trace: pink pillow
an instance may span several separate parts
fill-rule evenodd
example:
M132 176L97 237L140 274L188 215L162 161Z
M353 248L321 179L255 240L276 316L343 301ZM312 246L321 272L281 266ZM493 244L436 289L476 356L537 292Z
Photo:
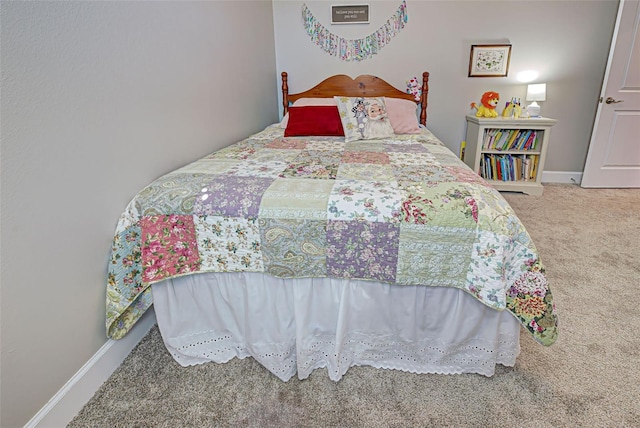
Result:
M306 106L302 107L296 106L289 107L289 120L284 133L284 137L295 136L345 136L337 106Z
M393 129L395 134L416 134L421 132L417 116L417 104L410 100L398 98L392 98L386 97L384 99L389 120Z
M332 98L300 98L291 105L297 107L312 106L324 106L337 105L336 101ZM284 115L283 119L280 124L280 128L286 128L288 123L289 115L288 113Z

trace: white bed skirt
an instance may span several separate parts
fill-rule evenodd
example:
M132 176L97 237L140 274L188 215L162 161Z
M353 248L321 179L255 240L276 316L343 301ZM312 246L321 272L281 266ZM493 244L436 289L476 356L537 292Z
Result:
M513 366L519 351L520 324L509 312L492 310L461 289L419 286L399 286L367 281L307 278L303 279L280 279L256 273L225 273L221 274L199 274L167 280L152 286L154 304L158 325L167 349L178 363L185 366L209 362L224 363L235 357L242 358L251 356L279 378L286 382L296 373L301 380L307 377L317 368L326 367L330 378L337 382L351 366L363 365L411 372L448 374L475 373L490 376L494 374L496 364Z

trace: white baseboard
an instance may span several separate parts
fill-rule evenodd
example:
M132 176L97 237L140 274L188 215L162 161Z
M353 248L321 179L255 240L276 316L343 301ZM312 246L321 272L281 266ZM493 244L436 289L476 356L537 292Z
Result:
M109 339L92 357L48 402L24 427L27 428L64 427L75 417L82 408L93 396L100 387L123 361L157 321L152 307L136 324L125 337L117 341Z
M549 183L572 184L580 184L582 178L583 172L557 171L548 171L544 170L541 179L542 183Z

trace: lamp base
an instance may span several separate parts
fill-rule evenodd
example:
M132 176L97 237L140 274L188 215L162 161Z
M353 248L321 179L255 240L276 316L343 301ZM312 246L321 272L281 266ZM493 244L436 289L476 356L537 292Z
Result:
M529 115L529 117L540 117L540 114L541 108L535 101L528 105L527 107L527 111Z

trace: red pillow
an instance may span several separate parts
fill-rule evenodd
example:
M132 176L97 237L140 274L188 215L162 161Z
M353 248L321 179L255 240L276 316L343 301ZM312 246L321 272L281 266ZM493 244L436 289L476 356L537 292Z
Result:
M293 107L288 108L289 118L284 134L285 137L294 136L344 136L344 132L338 110L337 106L315 106Z

